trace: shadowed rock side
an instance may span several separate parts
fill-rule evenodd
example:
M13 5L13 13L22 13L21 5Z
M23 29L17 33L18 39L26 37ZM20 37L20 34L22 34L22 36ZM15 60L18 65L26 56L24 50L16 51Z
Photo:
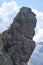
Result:
M36 15L32 12L30 8L26 7L22 7L17 15L14 19L14 20L9 29L3 32L2 35L3 48L4 50L3 51L7 53L7 54L10 58L13 64L14 65L26 65L28 60L29 60L30 57L35 47L35 43L32 39L35 33L34 29L36 25L37 20L36 19Z

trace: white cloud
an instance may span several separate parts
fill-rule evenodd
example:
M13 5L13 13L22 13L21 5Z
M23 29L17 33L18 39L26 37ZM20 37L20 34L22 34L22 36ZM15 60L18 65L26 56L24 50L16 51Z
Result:
M20 7L19 7L15 1L11 1L11 2L6 3L8 2L3 2L1 7L0 8L0 32L5 31L3 30L7 29L8 26L12 23L13 19L16 15L18 12ZM35 12L37 20L37 25L35 31L36 29L36 33L33 39L34 40L37 42L43 41L43 13L38 11L39 10L33 9L31 10L34 12Z
M11 1L11 2L6 3L8 2L3 2L1 7L0 8L0 32L5 31L3 30L7 29L8 26L12 23L13 19L16 15L18 12L20 7L19 7L15 1Z
M43 42L43 29L39 29L38 32L36 32L36 34L35 34L34 38L33 38L36 42ZM37 30L36 31L37 31Z
M37 24L35 29L36 33L34 37L33 38L34 41L39 42L43 41L43 12L39 12L38 10L32 9L32 10L36 15L37 20Z
M27 65L31 65L29 61L28 60Z

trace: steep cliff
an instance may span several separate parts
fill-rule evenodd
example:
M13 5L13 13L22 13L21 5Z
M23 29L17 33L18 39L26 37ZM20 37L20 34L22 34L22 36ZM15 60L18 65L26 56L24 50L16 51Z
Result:
M14 19L12 24L11 24L10 28L2 33L2 40L3 44L3 48L2 52L3 50L6 54L7 52L7 54L10 58L13 64L14 65L26 65L28 60L29 60L30 57L35 47L35 42L32 40L35 33L34 29L36 25L37 20L36 19L36 15L32 12L30 8L26 7L22 7L17 15Z

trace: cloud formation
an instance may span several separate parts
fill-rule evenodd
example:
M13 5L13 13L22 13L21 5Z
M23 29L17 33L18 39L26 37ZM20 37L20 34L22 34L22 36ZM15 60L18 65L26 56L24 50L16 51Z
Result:
M7 26L10 26L11 22L12 24L13 19L16 15L18 12L20 7L19 7L15 1L11 1L11 2L6 3L8 2L3 2L1 7L0 8L0 32L2 32L9 27Z
M39 12L38 10L32 9L32 10L36 15L37 20L37 24L35 29L36 33L34 37L33 38L34 41L39 42L43 42L43 12Z

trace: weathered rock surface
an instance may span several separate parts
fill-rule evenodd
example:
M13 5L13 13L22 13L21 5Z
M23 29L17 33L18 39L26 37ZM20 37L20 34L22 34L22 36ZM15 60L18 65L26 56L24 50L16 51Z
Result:
M14 65L26 65L28 60L29 60L30 57L35 47L35 43L32 39L35 33L34 29L36 25L37 20L36 19L36 15L32 12L30 8L24 7L20 9L20 11L14 19L13 23L11 24L10 28L2 33L2 38L4 53L5 51L10 58L13 64ZM5 63L4 65L6 65ZM9 65L9 64L8 63L8 65Z
M8 53L1 53L0 56L0 65L13 65L13 64L10 58L7 54Z
M0 35L0 54L1 52L2 47L3 49L2 38L1 33Z
M13 65L13 64L10 58L6 52L5 53L4 49L1 48L3 48L2 39L2 35L0 33L0 65Z

